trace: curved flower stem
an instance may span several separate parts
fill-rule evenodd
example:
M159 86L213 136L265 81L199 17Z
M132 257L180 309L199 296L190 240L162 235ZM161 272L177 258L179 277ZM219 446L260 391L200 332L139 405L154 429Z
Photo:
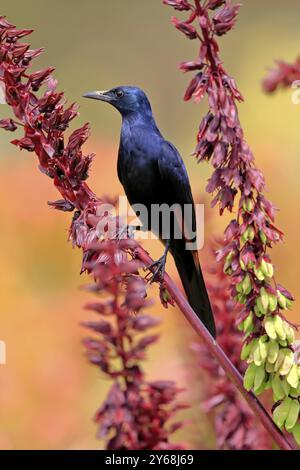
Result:
M164 280L166 287L182 313L198 335L203 341L215 359L225 372L228 377L237 388L247 402L249 406L262 424L272 437L281 450L297 450L294 446L275 424L270 416L262 404L252 392L247 392L243 385L243 378L223 351L202 323L174 282L167 273L165 273ZM148 267L153 261L147 252L140 246L136 250L136 256Z

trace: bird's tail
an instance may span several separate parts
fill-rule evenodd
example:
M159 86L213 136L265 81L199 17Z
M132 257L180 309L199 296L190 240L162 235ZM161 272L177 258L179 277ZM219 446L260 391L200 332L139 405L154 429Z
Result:
M206 327L213 337L216 337L216 331L213 313L211 307L207 291L203 277L199 261L197 252L189 251L176 248L172 252L178 272L180 276L187 297L191 306L197 315Z

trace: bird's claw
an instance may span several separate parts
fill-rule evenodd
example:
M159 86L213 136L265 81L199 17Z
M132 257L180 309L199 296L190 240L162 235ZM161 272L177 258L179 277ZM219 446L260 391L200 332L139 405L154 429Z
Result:
M149 281L151 283L155 282L159 282L163 280L164 275L165 271L166 260L166 256L164 255L156 261L151 264L148 268L150 270L152 270L156 265L157 267L152 274L152 275Z
M134 226L130 225L124 225L122 226L121 226L116 236L116 237L118 240L127 239L125 238L133 239L134 237L134 233L136 229Z

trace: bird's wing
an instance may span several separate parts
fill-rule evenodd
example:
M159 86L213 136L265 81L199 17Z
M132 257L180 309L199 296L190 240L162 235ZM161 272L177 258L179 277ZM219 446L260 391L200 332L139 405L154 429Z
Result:
M117 163L117 172L119 180L123 186L122 172L121 161L120 153L121 155L121 148L119 148L119 153Z
M187 248L186 241L195 242L194 234L196 234L196 221L194 205L189 180L184 163L176 149L171 143L165 142L162 145L161 154L159 158L159 171L161 180L160 183L164 185L169 204L178 203L182 206L186 204L190 204L192 208L192 220L188 219L184 210L184 223L180 222L184 227L184 240L171 240L170 245L171 252L174 258L177 269L190 304L198 316L215 338L216 332L213 315L198 256L197 245L193 243L194 248Z
M177 149L169 141L163 141L158 161L158 165L160 176L163 182L168 185L170 192L170 196L176 203L185 204L193 203L193 199L188 176L184 163Z
M196 230L196 221L194 203L188 176L184 163L177 149L168 141L163 141L158 161L158 168L162 184L165 185L167 198L170 205L176 203L181 205L184 214L188 216L190 214L191 220L185 220L185 231L186 237L190 240L193 238L190 234L191 228L194 234ZM184 205L190 205L190 212L184 210Z

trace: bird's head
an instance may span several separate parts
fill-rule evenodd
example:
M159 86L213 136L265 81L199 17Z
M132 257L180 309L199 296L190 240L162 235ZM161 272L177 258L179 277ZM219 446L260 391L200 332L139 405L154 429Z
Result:
M106 91L96 91L87 93L83 95L84 97L99 100L104 101L110 104L116 108L124 116L133 113L139 112L144 113L151 113L151 107L147 97L143 90L139 88L131 86L119 86Z

